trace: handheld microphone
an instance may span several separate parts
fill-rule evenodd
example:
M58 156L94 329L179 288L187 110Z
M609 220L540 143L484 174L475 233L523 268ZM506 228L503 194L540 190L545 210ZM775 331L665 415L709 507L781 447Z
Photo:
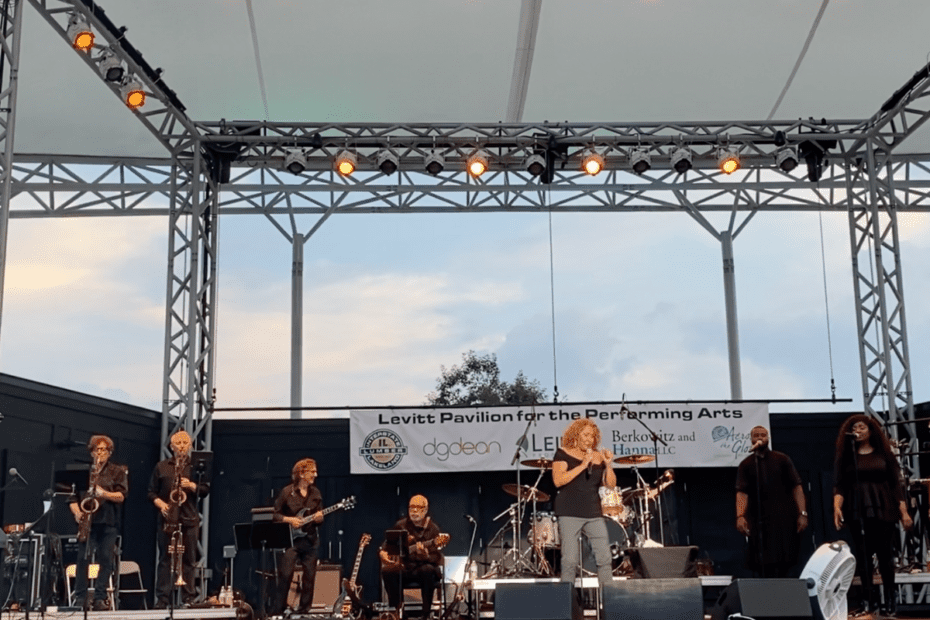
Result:
M18 471L15 467L9 469L9 475L15 477L19 478L24 484L28 485L28 483L25 479Z
M848 436L858 438L858 436L856 433L852 432L846 432L845 435Z
M593 472L593 462L589 462L587 468L587 475L590 476ZM588 453L592 452L589 448Z

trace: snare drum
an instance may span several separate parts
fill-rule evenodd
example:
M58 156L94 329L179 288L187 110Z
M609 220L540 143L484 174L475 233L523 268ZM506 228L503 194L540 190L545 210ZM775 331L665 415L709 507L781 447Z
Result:
M528 535L528 540L534 547L551 548L560 548L560 536L558 526L558 517L550 512L540 512L536 514L535 520L531 520L531 526Z

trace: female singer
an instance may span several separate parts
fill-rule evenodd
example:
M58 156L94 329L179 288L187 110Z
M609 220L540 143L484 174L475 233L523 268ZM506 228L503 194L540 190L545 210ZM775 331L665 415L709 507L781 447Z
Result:
M602 514L598 490L601 485L612 487L616 486L616 478L612 466L613 455L608 449L598 450L601 434L596 424L588 419L582 419L574 422L565 430L560 447L554 455L552 472L554 484L558 489L553 510L558 518L561 541L561 581L573 583L576 575L576 569L581 563L578 540L579 534L583 532L594 552L600 586L604 586L612 582L612 561L606 524Z
M876 553L884 592L883 615L895 615L895 587L893 563L895 524L899 519L904 529L909 529L913 522L907 511L899 465L887 438L874 418L860 414L849 417L842 425L836 442L834 502L834 524L838 531L847 522L852 538L857 570L862 582L865 609L875 609L872 557Z

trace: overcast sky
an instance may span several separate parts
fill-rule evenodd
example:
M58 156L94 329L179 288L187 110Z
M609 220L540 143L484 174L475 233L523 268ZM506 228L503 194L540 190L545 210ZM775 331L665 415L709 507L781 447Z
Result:
M561 400L729 398L721 255L715 239L684 214L553 214L554 288L550 288L549 220L545 214L448 214L423 216L334 216L307 242L304 275L304 403L309 406L422 404L444 365L457 364L465 350L496 353L507 380L521 370L553 393L555 368ZM576 3L545 1L524 120L619 121L764 119L780 94L821 3L808 0L676 2L657 0ZM520 2L466 0L320 3L294 0L253 0L272 121L498 121L505 115ZM6 373L152 408L161 409L168 221L155 218L11 221L0 356ZM744 398L753 399L830 397L829 318L837 396L855 399L840 410L862 407L847 219L841 214L823 214L824 262L818 213L757 215L735 242ZM221 221L216 389L219 407L285 405L289 403L290 244L259 216L236 216ZM100 3L154 67L158 67L196 120L264 118L244 0L166 0L156 3L115 0ZM867 118L926 61L925 29L930 3L832 0L778 117ZM27 5L16 143L18 152L162 155L134 118ZM930 276L928 221L924 215L904 215L901 224L907 318L916 402L928 400ZM773 405L772 411L825 410L828 405ZM824 268L830 312L825 309ZM553 290L556 350L553 356Z

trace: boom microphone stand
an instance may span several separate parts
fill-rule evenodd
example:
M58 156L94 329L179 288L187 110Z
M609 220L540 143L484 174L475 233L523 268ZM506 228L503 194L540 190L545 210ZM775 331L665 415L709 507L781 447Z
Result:
M657 483L659 480L659 455L657 445L661 442L663 446L668 447L668 443L657 434L637 415L633 418L642 425L650 434L653 443L655 462L655 478ZM656 497L656 504L658 512L659 522L659 535L661 544L665 546L664 531L663 502L660 492ZM624 403L621 407L621 411L626 411L629 418L630 411Z

